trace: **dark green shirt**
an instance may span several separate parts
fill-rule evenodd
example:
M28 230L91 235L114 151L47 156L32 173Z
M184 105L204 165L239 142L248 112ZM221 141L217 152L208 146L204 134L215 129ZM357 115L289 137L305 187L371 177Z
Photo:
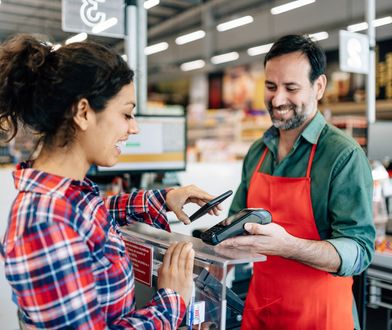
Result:
M349 276L361 273L368 267L372 259L374 252L375 229L373 224L372 203L373 182L369 163L361 147L350 137L335 127L327 123L321 113L317 113L312 120L297 139L291 151L281 162L277 162L279 133L275 127L271 127L264 135L251 146L244 160L241 182L233 200L229 213L232 214L246 207L247 192L253 172L266 146L270 149L266 156L260 171L274 176L289 177L305 177L310 152L312 144L318 143L311 171L311 198L317 228L321 239L329 241L336 249L341 259L341 267L336 275L343 276Z

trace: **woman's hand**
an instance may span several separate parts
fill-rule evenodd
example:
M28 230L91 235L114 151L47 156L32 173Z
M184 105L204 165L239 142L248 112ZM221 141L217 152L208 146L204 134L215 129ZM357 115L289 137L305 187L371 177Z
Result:
M158 289L163 288L168 288L173 290L180 294L180 295L184 300L186 305L188 305L190 301L192 293L193 272L194 258L194 251L190 242L181 242L179 243L175 243L170 246L166 252L161 266L158 271Z
M215 197L211 195L194 185L190 185L171 190L167 193L166 200L167 206L169 210L174 212L179 220L186 224L190 224L191 222L189 218L182 209L185 204L192 202L202 206ZM210 214L218 215L221 208L219 205L209 211L209 215Z

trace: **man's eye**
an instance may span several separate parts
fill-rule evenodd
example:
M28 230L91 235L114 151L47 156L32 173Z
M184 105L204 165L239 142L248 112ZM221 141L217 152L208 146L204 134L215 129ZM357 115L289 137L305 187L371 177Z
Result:
M128 120L130 120L134 118L134 116L133 115L125 114L125 118Z
M274 86L273 86L267 85L266 88L271 91L276 89L275 88Z

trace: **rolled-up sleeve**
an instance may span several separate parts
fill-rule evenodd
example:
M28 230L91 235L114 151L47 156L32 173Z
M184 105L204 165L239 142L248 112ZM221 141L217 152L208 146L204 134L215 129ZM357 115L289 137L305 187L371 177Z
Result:
M341 258L341 265L337 275L342 276L350 276L359 274L365 270L371 262L374 254L375 228L373 221L372 203L373 183L369 162L363 152L358 148L355 147L341 155L336 165L333 175L328 206L328 210L331 222L331 227L332 231L331 236L327 241L333 245Z

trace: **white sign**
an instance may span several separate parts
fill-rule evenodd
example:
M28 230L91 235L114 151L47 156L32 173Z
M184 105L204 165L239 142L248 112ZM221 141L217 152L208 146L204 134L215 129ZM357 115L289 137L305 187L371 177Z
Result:
M341 30L339 33L339 56L340 68L342 71L349 72L367 74L369 69L369 41L367 35Z
M111 37L122 38L124 37L124 0L62 0L62 27L63 31L74 32L80 33L81 32Z

